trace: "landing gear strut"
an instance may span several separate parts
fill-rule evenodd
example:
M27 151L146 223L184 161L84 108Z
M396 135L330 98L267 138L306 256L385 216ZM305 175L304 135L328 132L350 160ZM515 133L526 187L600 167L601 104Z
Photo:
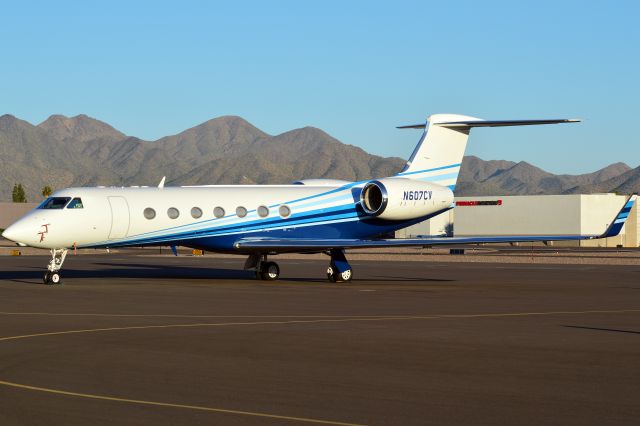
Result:
M347 282L351 280L353 275L351 266L349 264L342 249L333 249L328 253L331 257L330 265L327 269L327 276L330 281L335 283L338 282Z
M60 272L68 251L67 249L51 249L51 255L52 257L47 268L48 269L45 273L43 277L43 283L49 285L62 284Z
M257 279L261 280L270 281L276 280L279 278L280 270L278 264L274 262L267 261L267 254L254 254L249 256L249 257L245 263L245 269L255 269L255 274Z

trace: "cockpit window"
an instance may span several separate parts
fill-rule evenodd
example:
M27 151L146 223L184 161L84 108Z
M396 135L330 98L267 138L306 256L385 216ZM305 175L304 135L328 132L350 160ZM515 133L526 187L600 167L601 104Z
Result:
M63 209L65 206L71 199L70 197L50 197L41 204L38 208L41 209Z
M67 209L81 209L83 208L83 204L81 198L76 197L71 201L67 207Z

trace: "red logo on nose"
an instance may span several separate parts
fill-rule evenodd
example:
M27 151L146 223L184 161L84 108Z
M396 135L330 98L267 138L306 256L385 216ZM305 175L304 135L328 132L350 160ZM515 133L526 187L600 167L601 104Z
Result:
M40 235L40 242L42 242L44 240L45 236L48 232L48 226L51 224L44 224L40 226L43 228L39 233L38 231L38 235Z

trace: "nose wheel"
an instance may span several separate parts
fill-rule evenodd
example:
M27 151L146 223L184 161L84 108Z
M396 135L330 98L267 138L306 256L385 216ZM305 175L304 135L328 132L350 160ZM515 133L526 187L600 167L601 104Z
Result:
M62 283L60 272L68 251L67 249L51 249L51 255L52 257L47 268L48 269L43 276L43 280L44 284L49 285L58 285Z
M53 272L47 271L44 275L43 280L44 284L49 285L53 285L60 284L62 283L61 279L61 275L57 272Z

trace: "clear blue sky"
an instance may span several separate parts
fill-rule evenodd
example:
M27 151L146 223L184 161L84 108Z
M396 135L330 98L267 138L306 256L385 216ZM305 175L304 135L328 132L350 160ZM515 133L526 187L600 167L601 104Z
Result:
M491 2L367 1L144 2L111 0L102 2L77 1L0 2L0 114L9 113L37 124L53 113L72 115L84 113L110 123L123 132L149 140L181 131L219 115L238 114L272 135L308 125L321 128L341 140L380 155L408 157L419 135L417 131L395 130L393 126L420 122L428 114L440 112L461 113L491 119L579 117L587 121L577 125L474 130L467 152L488 159L525 160L553 172L575 173L591 171L613 162L624 161L634 168L640 164L640 151L637 125L640 99L640 3L635 1L594 2L572 1Z

